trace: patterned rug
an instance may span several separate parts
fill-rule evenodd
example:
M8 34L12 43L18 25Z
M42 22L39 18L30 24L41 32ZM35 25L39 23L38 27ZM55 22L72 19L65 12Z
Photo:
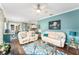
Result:
M33 42L22 46L27 56L28 55L68 55L66 54L65 53L61 51L55 50L55 47L53 46L48 45L48 44L43 42L42 40L38 40L38 41Z

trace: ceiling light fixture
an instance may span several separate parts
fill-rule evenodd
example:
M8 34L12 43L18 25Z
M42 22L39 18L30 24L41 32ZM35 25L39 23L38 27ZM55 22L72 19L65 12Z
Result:
M36 12L39 13L41 12L40 4L37 4L37 8Z
M50 9L48 9L48 5L47 4L41 4L39 3L33 6L33 11L34 11L34 13L39 14L41 15L42 12L42 15L46 14L47 15L48 14L48 15L52 15L52 13L51 12ZM49 14L50 13L50 14Z

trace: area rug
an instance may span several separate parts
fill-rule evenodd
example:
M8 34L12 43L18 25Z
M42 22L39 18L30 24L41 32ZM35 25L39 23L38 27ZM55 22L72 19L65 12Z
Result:
M48 45L48 44L43 42L42 40L38 40L38 41L33 42L22 46L24 50L26 55L67 55L67 54L61 51L56 50L55 52L55 47L53 46Z

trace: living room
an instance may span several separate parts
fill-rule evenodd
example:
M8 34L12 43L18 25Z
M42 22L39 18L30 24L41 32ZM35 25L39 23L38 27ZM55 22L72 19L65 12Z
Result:
M78 21L79 17L79 3L1 3L0 6L0 20L1 18L0 23L0 54L3 55L79 55L79 25L78 26L79 20Z

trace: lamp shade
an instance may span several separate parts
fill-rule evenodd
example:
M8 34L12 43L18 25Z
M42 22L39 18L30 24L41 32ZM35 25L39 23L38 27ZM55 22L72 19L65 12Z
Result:
M71 31L70 30L69 35L74 36L76 36L76 32Z

